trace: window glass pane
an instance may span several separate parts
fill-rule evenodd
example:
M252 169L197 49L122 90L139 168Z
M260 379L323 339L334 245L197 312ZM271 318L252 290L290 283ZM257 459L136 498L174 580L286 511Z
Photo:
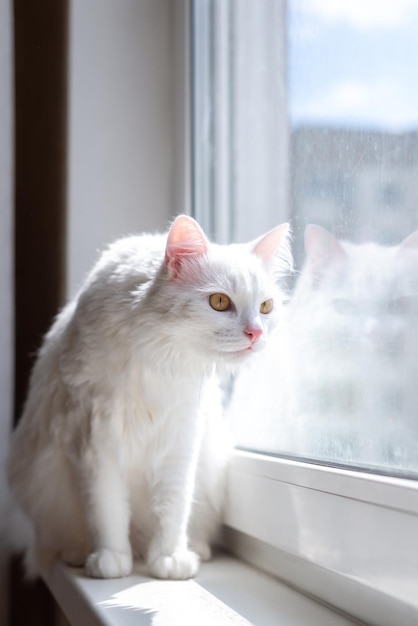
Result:
M249 238L262 233L266 223L273 225L290 218L293 230L296 271L283 323L263 354L257 356L237 379L229 410L238 444L251 449L395 473L418 474L418 234L413 234L418 227L418 94L415 61L418 56L418 4L416 0L345 2L322 0L273 0L244 4L252 10L240 11L240 2L229 2L227 15L216 17L216 1L205 17L212 31L204 49L212 65L197 121L206 113L207 143L210 164L196 169L196 190L202 192L201 181L210 170L211 207L203 211L202 197L195 196L197 216L212 212L212 234L216 236L221 213L231 226L223 240ZM225 162L216 158L215 135L228 153L228 176L219 184ZM222 107L228 123L214 133ZM225 63L229 80L216 82L216 76ZM203 126L197 123L195 137L201 142ZM265 177L257 169L257 163L273 174ZM216 35L223 37L223 46L215 46ZM217 193L223 197L222 206L213 200ZM194 88L202 95L197 73ZM252 147L243 158L246 144ZM248 183L252 191L241 192Z

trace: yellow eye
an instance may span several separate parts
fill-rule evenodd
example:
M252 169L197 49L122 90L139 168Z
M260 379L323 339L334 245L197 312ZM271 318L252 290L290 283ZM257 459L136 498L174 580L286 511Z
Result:
M209 299L210 305L215 311L223 312L229 310L231 307L231 302L230 298L226 295L221 293L216 293L211 295Z
M273 308L273 301L272 299L268 299L262 303L260 307L260 312L263 314L267 314L271 312Z

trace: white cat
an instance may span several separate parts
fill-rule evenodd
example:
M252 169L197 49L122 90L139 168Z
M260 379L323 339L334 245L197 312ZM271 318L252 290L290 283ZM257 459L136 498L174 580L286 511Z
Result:
M262 348L280 315L282 295L277 283L291 266L287 223L251 243L222 246L210 243L194 219L179 215L166 235L145 235L118 240L104 252L75 299L62 310L45 339L32 373L26 407L13 438L8 477L17 501L33 526L34 538L25 558L31 573L42 571L57 557L72 565L84 565L88 575L95 577L119 577L131 573L133 555L144 557L153 576L183 580L196 574L200 558L210 557L210 542L219 521L225 453L223 437L219 435L221 406L217 375L224 367L235 367Z

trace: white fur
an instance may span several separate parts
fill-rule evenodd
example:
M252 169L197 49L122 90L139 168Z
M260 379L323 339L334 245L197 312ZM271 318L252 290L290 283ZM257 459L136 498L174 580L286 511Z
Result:
M144 557L155 577L184 579L196 574L200 558L210 558L210 543L219 521L223 495L223 478L226 459L217 371L225 367L234 367L263 346L280 313L282 297L276 283L278 270L287 271L289 262L287 227L280 227L252 244L224 246L209 243L195 221L182 215L176 220L167 235L145 235L118 240L105 251L75 299L62 310L45 339L32 373L26 407L12 442L9 477L16 499L34 527L35 539L28 548L26 559L29 572L37 573L58 557L73 565L85 565L87 574L96 577L118 577L131 573L133 556ZM230 311L216 312L208 305L211 293L227 293L234 305ZM246 328L262 328L263 335L250 351ZM272 297L276 304L270 315L260 315L260 303Z

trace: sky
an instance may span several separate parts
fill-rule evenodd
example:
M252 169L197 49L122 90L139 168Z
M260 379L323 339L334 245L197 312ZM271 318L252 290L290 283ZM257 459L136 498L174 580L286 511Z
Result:
M395 132L418 129L418 0L288 0L289 32L289 77L290 117L294 125L315 124L362 128L377 128Z

